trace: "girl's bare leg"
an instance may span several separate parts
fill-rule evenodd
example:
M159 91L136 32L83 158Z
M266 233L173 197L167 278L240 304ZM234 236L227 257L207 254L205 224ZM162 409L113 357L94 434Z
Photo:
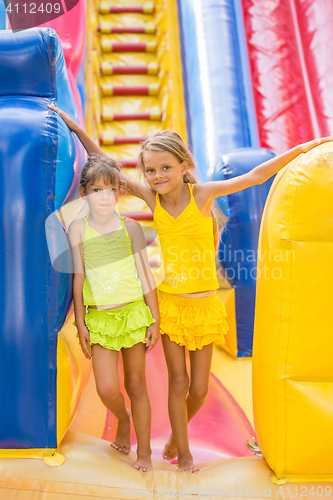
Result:
M98 344L92 344L92 359L97 391L104 405L115 415L118 420L118 426L115 440L110 445L118 450L127 454L130 452L131 441L130 434L130 413L126 408L123 396L119 390L118 367L118 351L109 350Z
M185 471L194 472L199 470L193 463L193 458L189 449L188 428L188 414L186 402L186 397L189 385L189 380L186 368L185 355L185 348L171 341L167 335L163 335L162 338L163 347L168 369L169 379L169 388L168 407L171 426L174 439L177 444L178 456L178 471Z
M137 460L133 467L145 472L153 469L152 465L151 456L150 438L151 430L151 409L146 385L145 370L145 345L141 342L128 349L123 348L122 352L124 371L125 388L131 401L131 408L133 417L133 421L137 438Z
M186 399L188 422L193 418L203 405L207 397L209 385L209 379L213 350L213 344L205 346L200 350L189 351L190 355L191 369L191 381L188 395ZM168 460L176 458L178 454L177 449L176 440L172 431L167 441L163 453L163 457Z

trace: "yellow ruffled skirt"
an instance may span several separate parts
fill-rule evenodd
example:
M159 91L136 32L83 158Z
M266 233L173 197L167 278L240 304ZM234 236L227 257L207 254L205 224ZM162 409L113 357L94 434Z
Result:
M175 341L178 345L187 347L191 351L198 349L202 349L203 346L213 343L226 343L224 336L228 330L228 325L225 319L227 315L224 305L216 294L207 297L197 298L191 298L181 297L163 292L158 290L159 307L161 320L160 327L160 333L168 335L171 341Z
M118 351L123 348L129 348L140 342L146 343L145 338L147 327L155 322L151 314L150 309L142 299L131 303L123 307L109 310L100 310L87 307L88 311L85 315L85 322L90 334L90 341L94 344L98 343L105 348Z

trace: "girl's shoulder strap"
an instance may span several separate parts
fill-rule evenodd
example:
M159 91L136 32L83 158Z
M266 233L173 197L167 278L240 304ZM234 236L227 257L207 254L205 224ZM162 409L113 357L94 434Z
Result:
M126 218L126 217L121 215L119 212L115 211L114 212L120 219L123 226L124 226L124 221Z
M124 222L126 218L126 217L121 216L118 212L115 211L114 213L115 213L120 217L122 226L124 230L124 232L126 239L129 255L133 255L132 248L132 247L129 234Z
M156 204L156 205L160 205L160 198L158 193L157 191L155 196Z

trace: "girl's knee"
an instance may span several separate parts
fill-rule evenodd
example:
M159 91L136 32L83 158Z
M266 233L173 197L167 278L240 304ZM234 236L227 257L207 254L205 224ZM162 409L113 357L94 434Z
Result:
M105 383L106 384L97 384L96 388L99 396L103 402L111 402L118 398L119 394L120 394L119 389L120 388L116 385L109 384Z
M133 377L131 378L125 382L125 388L128 395L130 399L138 399L143 397L146 393L147 392L145 380L143 377Z
M189 393L192 399L196 401L204 401L207 397L209 388L207 383L207 385L191 385L189 389Z
M188 390L189 384L189 378L186 372L182 373L173 373L169 374L169 382L170 390L175 394L178 396L186 396Z

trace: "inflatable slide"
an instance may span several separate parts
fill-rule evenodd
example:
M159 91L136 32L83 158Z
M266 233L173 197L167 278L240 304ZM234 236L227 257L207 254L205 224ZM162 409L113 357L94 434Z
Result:
M266 65L259 66L264 51L253 42L260 37L254 15L262 18L268 3L262 2L179 0L88 2L79 1L74 9L48 24L49 28L0 33L0 61L3 74L0 85L1 143L1 168L10 188L3 190L1 239L4 252L2 268L5 317L2 339L1 380L8 380L1 390L0 498L12 499L119 498L141 496L185 496L279 498L330 496L333 473L330 457L331 385L330 353L332 322L328 313L332 306L326 278L333 275L330 253L332 242L332 147L329 143L296 160L277 175L264 208L271 181L218 201L229 219L223 231L219 253L221 297L227 307L230 329L225 350L214 350L209 396L201 412L190 422L190 438L194 458L201 468L199 474L176 474L176 464L163 462L160 454L170 430L167 412L167 374L160 343L147 357L147 380L153 415L152 439L154 471L145 475L132 468L136 453L124 457L108 445L115 435L116 421L97 398L89 363L79 351L72 321L70 275L56 272L52 267L45 240L44 220L60 205L76 197L78 176L85 154L63 124L45 105L52 100L82 123L85 108L87 130L112 157L117 158L129 175L139 177L136 160L141 140L158 130L170 128L180 133L192 146L203 180L228 178L245 172L269 158L278 151L295 144L274 141L274 129L269 130L270 143L264 140L267 129L284 111L269 119L260 116L260 109L268 111L268 98L274 98ZM309 11L300 2L290 2L293 22L303 29L289 46L302 61L316 61L322 94L314 108L329 124L332 117L328 102L324 102L327 74L320 70L320 48L309 45L301 55L299 34L315 33L322 44L314 3ZM141 201L125 196L118 209L145 226L151 267L160 264L151 213ZM255 456L247 444L257 438L263 456ZM254 419L251 382L253 330L254 334L253 375ZM301 125L289 119L294 139ZM66 233L60 224L56 233L66 245ZM261 271L266 267L273 269L269 280ZM282 2L276 2L274 15L278 15ZM308 442L309 428L315 442ZM316 251L323 256L317 264ZM315 265L309 274L308 263Z
M330 91L333 77L332 46L329 41L333 23L333 6L331 0L290 0L286 2L280 0L266 1L243 0L245 27L253 85L253 90L261 145L279 153L315 137L333 135L333 103Z

